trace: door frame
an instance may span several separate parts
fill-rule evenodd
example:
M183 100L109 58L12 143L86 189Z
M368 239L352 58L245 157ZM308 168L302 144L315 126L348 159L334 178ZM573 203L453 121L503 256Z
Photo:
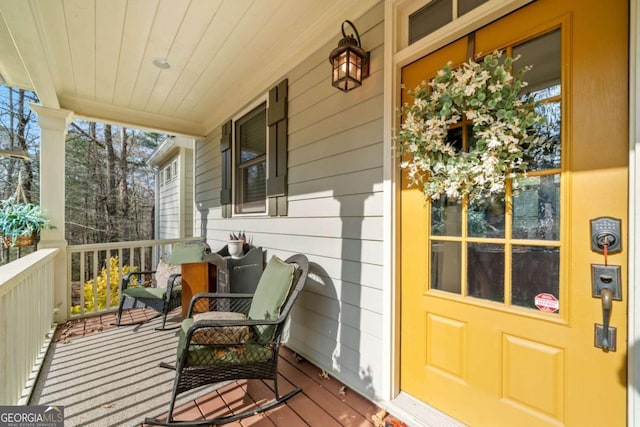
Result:
M640 217L635 214L640 206L640 198L637 193L640 189L640 155L636 154L640 151L640 84L640 8L635 0L630 0L629 75L629 175L629 251L628 274L628 325L629 343L637 343L628 345L627 369L628 373L628 418L629 426L640 427L640 362L640 313L640 292L636 286L640 281L640 271L636 266L640 258L638 250L640 246Z
M384 156L383 160L384 180L384 215L385 219L384 240L384 275L389 281L384 294L385 319L383 335L389 349L385 354L383 362L388 373L382 394L389 403L400 394L400 291L399 266L396 257L399 252L398 208L400 175L397 161L393 153L393 135L400 123L397 112L400 106L400 79L402 67L442 47L464 35L529 3L534 0L491 0L460 18L409 46L403 48L401 35L407 15L421 5L427 4L428 0L385 0L384 41ZM629 0L630 13L629 56L629 163L628 282L627 302L628 322L627 371L627 419L629 427L640 427L640 312L640 290L635 289L640 280L640 268L635 267L640 259L640 215L635 214L640 207L640 153L640 8L635 0Z

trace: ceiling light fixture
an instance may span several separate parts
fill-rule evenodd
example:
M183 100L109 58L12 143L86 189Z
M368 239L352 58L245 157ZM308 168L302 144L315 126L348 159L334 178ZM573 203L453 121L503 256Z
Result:
M154 58L152 61L153 65L158 68L163 70L168 69L172 66L171 65L166 58Z

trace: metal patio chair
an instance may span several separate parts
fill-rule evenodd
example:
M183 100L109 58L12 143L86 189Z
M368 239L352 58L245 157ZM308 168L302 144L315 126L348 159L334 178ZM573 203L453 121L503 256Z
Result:
M177 329L180 325L170 328L165 327L167 314L176 308L181 306L181 281L180 266L170 266L161 259L156 270L131 272L123 277L120 288L120 301L115 326L126 326L139 324L143 321L127 323L121 323L124 309L143 308L149 308L157 311L158 315L154 317L163 316L162 326L155 329L160 330Z
M167 419L145 418L145 424L170 426L185 425L195 426L223 424L265 411L284 402L300 392L302 388L297 388L283 396L279 395L277 382L278 368L278 351L284 327L291 310L305 284L308 272L308 261L305 255L297 254L284 261L272 256L261 277L254 294L222 293L202 293L194 296L190 304L187 318L182 322L177 350L177 363L175 367L164 363L160 366L176 370ZM174 421L174 411L177 395L187 391L205 385L244 379L255 379L272 380L274 384L274 399L261 406L256 406L245 412L204 420Z

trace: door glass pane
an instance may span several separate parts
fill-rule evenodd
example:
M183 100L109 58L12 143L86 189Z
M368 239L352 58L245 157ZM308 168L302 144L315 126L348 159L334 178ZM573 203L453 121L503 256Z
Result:
M514 62L514 74L518 73L524 67L532 67L525 73L523 78L528 84L521 93L532 96L538 101L558 97L561 93L561 33L558 29L514 47L513 52L514 57L520 56L520 59ZM560 102L545 102L537 108L537 112L546 118L546 124L534 132L543 139L544 143L535 149L526 153L526 160L529 164L529 170L540 170L550 168L560 168L560 155L561 143L560 139L561 107Z
M504 249L503 245L491 244L469 243L467 253L468 260L467 279L469 296L500 302L504 302Z
M460 199L454 200L447 198L447 196L443 196L439 199L431 202L431 234L434 236L461 236L462 208Z
M436 289L448 292L460 294L461 290L461 246L459 242L440 242L436 241L431 243L431 289Z
M550 102L541 104L536 108L536 112L545 118L545 123L534 131L536 135L542 138L542 143L534 148L526 150L525 155L525 160L528 164L528 170L532 171L537 170L561 168L561 106L560 102Z
M518 239L559 240L560 224L560 174L529 177L517 179L520 188L513 198L513 238Z
M560 251L558 247L513 246L512 254L513 259L512 272L512 304L519 306L538 309L535 304L537 296L541 294L551 294L555 299L559 299L559 277Z
M456 127L448 130L447 133L447 142L454 148L456 152L462 151L463 145L463 127Z
M520 59L514 62L513 69L515 75L524 67L531 66L531 69L525 72L524 79L528 84L523 90L523 93L535 93L550 88L559 87L561 80L561 34L559 29L551 32L516 46L513 49L513 58L520 56Z
M492 198L475 201L469 205L468 214L468 235L474 237L487 237L500 238L504 237L505 223L505 209L504 196L497 196Z

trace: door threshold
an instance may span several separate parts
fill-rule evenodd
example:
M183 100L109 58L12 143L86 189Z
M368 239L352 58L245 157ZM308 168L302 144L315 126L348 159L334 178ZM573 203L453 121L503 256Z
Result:
M388 411L399 419L407 423L407 425L419 427L466 427L466 425L446 414L401 391L397 397L388 402Z

